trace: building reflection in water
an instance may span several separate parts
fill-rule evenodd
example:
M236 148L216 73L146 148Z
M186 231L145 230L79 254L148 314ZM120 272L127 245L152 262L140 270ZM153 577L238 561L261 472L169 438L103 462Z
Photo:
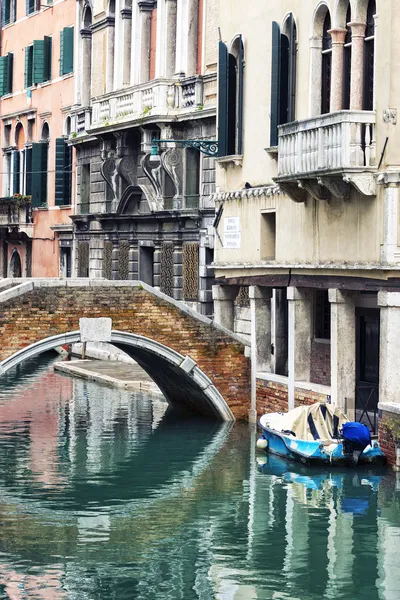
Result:
M61 376L41 366L19 373L18 388L12 388L12 379L0 392L0 592L16 598L32 597L74 600L119 598L183 600L316 599L325 598L398 600L400 556L397 550L400 531L399 490L398 479L390 471L374 472L366 470L307 470L270 455L257 465L254 430L243 424L227 425L178 416L159 400Z

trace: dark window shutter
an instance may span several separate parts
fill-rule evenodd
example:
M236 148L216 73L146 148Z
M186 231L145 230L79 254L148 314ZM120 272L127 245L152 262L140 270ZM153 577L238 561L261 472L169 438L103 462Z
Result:
M33 82L32 74L33 68L33 46L31 45L32 46L27 46L25 50L25 86L26 88L31 86Z
M270 127L270 146L278 146L278 132L280 105L280 65L281 41L280 28L278 22L272 22L272 37L271 80L271 94Z
M288 122L295 121L295 109L296 87L297 54L296 39L297 38L295 21L292 13L290 13L288 18L289 34L289 58L288 73Z
M46 81L45 66L45 39L41 40L34 40L33 45L33 72L32 83L41 83Z
M283 124L288 122L288 113L289 89L289 56L290 52L289 45L289 39L285 35L281 35L280 60L280 86L279 103L280 101L279 110L279 120L278 125Z
M237 104L237 80L236 76L237 62L235 57L231 54L229 54L228 59L228 130L227 153L229 155L236 154L236 138L237 116L236 112Z
M244 75L244 51L242 37L240 34L239 39L238 69L238 92L237 96L238 100L238 106L237 129L237 152L239 155L242 154L243 148L243 115Z
M13 194L20 193L20 154L18 150L13 152Z
M25 152L25 160L26 178L26 182L25 186L27 195L31 195L32 193L32 148L27 148Z
M65 143L64 150L65 148L65 157L64 161L65 165L64 191L64 205L71 205L72 179L72 147Z
M32 169L31 167L32 174L31 184L32 204L33 207L41 206L47 202L47 163L48 147L47 143L32 143Z
M12 0L12 8L11 21L14 22L16 21L16 0Z
M8 62L7 83L7 93L12 93L13 87L13 71L14 55L10 52L7 56Z
M44 36L44 73L45 81L51 80L52 71L51 66L52 68L52 38L48 36Z
M74 27L66 27L61 31L60 40L60 75L64 75L73 72L73 67Z
M66 168L65 161L65 140L62 138L57 138L55 141L55 203L57 206L67 204L64 199L65 185Z
M218 152L219 156L226 156L228 153L227 148L228 150L228 51L226 46L221 40L219 43L218 80Z

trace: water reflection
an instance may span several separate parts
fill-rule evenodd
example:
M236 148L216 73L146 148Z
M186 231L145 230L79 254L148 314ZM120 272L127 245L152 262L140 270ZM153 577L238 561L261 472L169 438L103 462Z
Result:
M389 471L309 471L270 455L265 465L256 465L255 432L242 423L232 426L179 416L165 409L167 405L142 394L114 390L52 372L47 357L0 382L0 598L98 599L237 600L277 598L311 600L323 598L362 599L397 599L400 580L397 548L400 532L400 481Z

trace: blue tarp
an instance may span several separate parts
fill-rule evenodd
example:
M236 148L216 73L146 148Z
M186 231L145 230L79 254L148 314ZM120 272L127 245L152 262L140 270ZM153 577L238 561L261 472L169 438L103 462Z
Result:
M342 427L342 434L345 439L349 441L364 447L368 446L371 442L371 438L369 429L364 425L358 422L345 422Z

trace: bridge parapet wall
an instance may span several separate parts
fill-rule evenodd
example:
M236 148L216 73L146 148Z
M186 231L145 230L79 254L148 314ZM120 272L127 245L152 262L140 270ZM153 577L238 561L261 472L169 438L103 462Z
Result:
M24 348L48 337L78 330L80 317L111 317L113 330L131 333L149 338L185 356L190 356L207 376L223 397L237 419L247 419L250 400L250 373L249 360L245 355L246 341L221 327L182 304L140 282L73 279L39 279L21 280L9 280L6 291L0 293L0 361L8 358Z

